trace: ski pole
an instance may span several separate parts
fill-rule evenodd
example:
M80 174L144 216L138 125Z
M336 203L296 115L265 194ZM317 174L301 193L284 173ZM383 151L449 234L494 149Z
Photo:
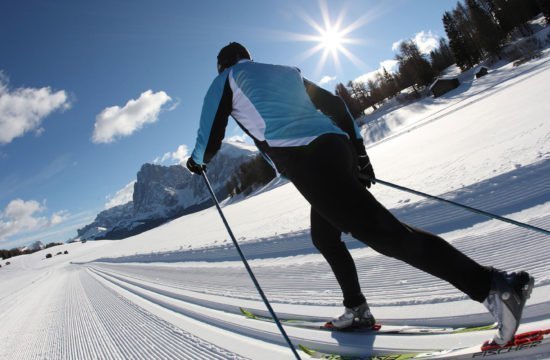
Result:
M385 181L381 180L377 178L374 181L381 184L417 195L431 199L447 203L484 216L505 222L521 227L547 235L550 235L550 231L534 226L494 214L475 208L465 205L449 200L439 197L427 194L422 192L398 185Z
M301 360L301 358L297 352L282 325L278 317L271 306L270 303L262 289L246 259L225 217L204 170L202 174L210 194L215 205L234 245L245 267L257 290L267 308L270 313L283 337L292 351L297 360Z

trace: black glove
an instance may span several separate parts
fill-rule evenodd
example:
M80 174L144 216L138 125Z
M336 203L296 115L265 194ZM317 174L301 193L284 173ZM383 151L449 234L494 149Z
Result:
M189 158L186 164L187 168L193 173L199 175L200 175L204 172L202 171L206 171L206 166L204 165L200 165L195 162L192 157L189 157Z
M375 176L373 168L368 155L358 155L358 177L361 183L368 188L375 183Z

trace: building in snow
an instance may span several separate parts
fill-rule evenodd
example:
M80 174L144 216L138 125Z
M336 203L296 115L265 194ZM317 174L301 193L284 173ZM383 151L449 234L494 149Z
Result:
M475 74L475 77L478 78L482 77L488 74L488 71L487 67L481 66L477 71Z
M438 97L458 87L461 84L457 78L437 78L432 84L429 88L429 93L433 94L434 98Z

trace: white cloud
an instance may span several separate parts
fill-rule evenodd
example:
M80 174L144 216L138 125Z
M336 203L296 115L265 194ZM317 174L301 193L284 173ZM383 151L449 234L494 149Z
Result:
M438 35L434 34L430 31L424 32L426 31L421 31L415 35L412 40L418 47L421 53L428 54L439 46L439 41L440 37ZM401 39L392 44L392 51L396 52L399 51L399 45L405 40Z
M172 153L172 159L177 160L180 164L184 162L189 157L188 148L186 145L180 145L174 153Z
M70 104L67 93L63 90L57 91L53 91L50 87L36 88L25 88L9 89L7 77L0 70L0 144L7 144L28 132L35 131L38 136L45 130L41 126L43 119L56 110L64 110L69 108Z
M393 43L391 49L393 50L391 51L397 52L399 49L400 44L405 40L401 39Z
M15 199L10 202L0 214L0 241L12 236L27 231L35 231L47 228L53 225L57 225L67 219L68 215L67 211L61 211L54 213L50 219L38 215L46 210L45 206L34 200L26 201L19 199Z
M67 220L69 216L69 214L67 211L63 210L64 211L60 211L53 214L50 220L50 224L52 225L56 225L61 223Z
M160 91L154 94L152 90L147 90L141 94L139 98L135 100L133 99L129 100L124 107L114 106L106 108L96 117L92 139L93 143L108 143L112 142L118 138L128 136L140 129L146 124L157 122L161 107L172 100L164 91ZM173 105L170 109L174 109Z
M370 80L376 81L377 74L383 74L384 67L389 73L393 73L397 72L398 68L398 61L390 59L380 62L380 66L377 70L364 74L353 80L355 82L359 82L366 83Z
M133 200L134 184L137 182L134 180L128 184L120 190L116 192L114 196L107 196L108 201L105 205L105 209L108 209L117 206L125 204Z
M428 54L439 46L439 37L430 31L427 32L421 31L414 36L413 41L418 47L421 53ZM355 79L354 82L361 82L366 83L370 80L376 80L377 74L382 74L384 68L391 73L397 72L398 68L398 61L393 59L381 61L378 69L362 75ZM392 44L392 51L399 52L399 46L405 40L401 39Z
M430 31L426 32L422 31L415 35L413 40L419 48L420 52L424 54L428 54L439 46L439 36L435 35Z
M163 164L167 162L167 161L171 159L172 152L166 152L162 157L158 157L153 160L153 163L156 164Z
M378 70L372 71L370 72L362 75L353 80L353 82L358 83L365 83L365 84L370 80L375 81L376 79L377 74L380 73L380 69L376 69Z
M247 134L243 133L240 135L234 135L227 139L227 142L250 143L252 143L252 140Z
M168 152L164 154L160 157L157 157L152 163L159 164L165 164L170 161L177 164L182 164L186 162L190 155L188 145L182 144L173 152Z
M380 63L380 69L378 70L383 70L384 67L388 72L392 73L396 73L398 69L398 61L393 59L389 59L391 60L385 60Z
M327 76L329 75L325 76L319 81L320 86L321 85L327 84L330 83L337 79L336 78L335 76Z
M47 228L25 234L19 235L12 239L1 241L0 248L12 248L30 244L39 240L46 244L52 242L58 242L70 239L75 237L77 230L92 222L97 215L97 211L90 211L74 214L70 214L64 210L56 214L61 216L62 220L62 224L56 224L56 219L53 215L51 221L52 226Z

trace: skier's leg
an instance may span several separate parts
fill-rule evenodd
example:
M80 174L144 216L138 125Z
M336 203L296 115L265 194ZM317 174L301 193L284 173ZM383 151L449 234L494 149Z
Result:
M341 288L344 299L343 303L345 307L350 308L356 307L364 303L366 300L361 290L354 261L346 246L341 240L341 231L328 222L312 208L311 211L311 235L314 246L319 250L330 266Z
M322 136L302 150L293 152L282 165L284 173L308 201L317 212L342 232L349 233L382 254L402 260L417 268L449 282L467 294L473 299L481 302L486 298L490 290L491 278L490 270L480 265L437 236L408 226L400 222L374 198L372 194L359 182L354 172L355 166L353 162L352 150L344 138L337 136Z
M534 285L534 279L526 272L508 273L481 266L436 235L409 226L400 222L371 195L359 182L354 173L355 166L350 148L345 140L336 136L326 136L318 139L303 149L284 152L280 158L283 172L294 184L320 215L342 232L348 232L380 253L402 260L417 268L449 282L475 300L484 303L495 317L499 325L498 332L494 339L495 343L502 344L512 339L521 320L522 311Z

